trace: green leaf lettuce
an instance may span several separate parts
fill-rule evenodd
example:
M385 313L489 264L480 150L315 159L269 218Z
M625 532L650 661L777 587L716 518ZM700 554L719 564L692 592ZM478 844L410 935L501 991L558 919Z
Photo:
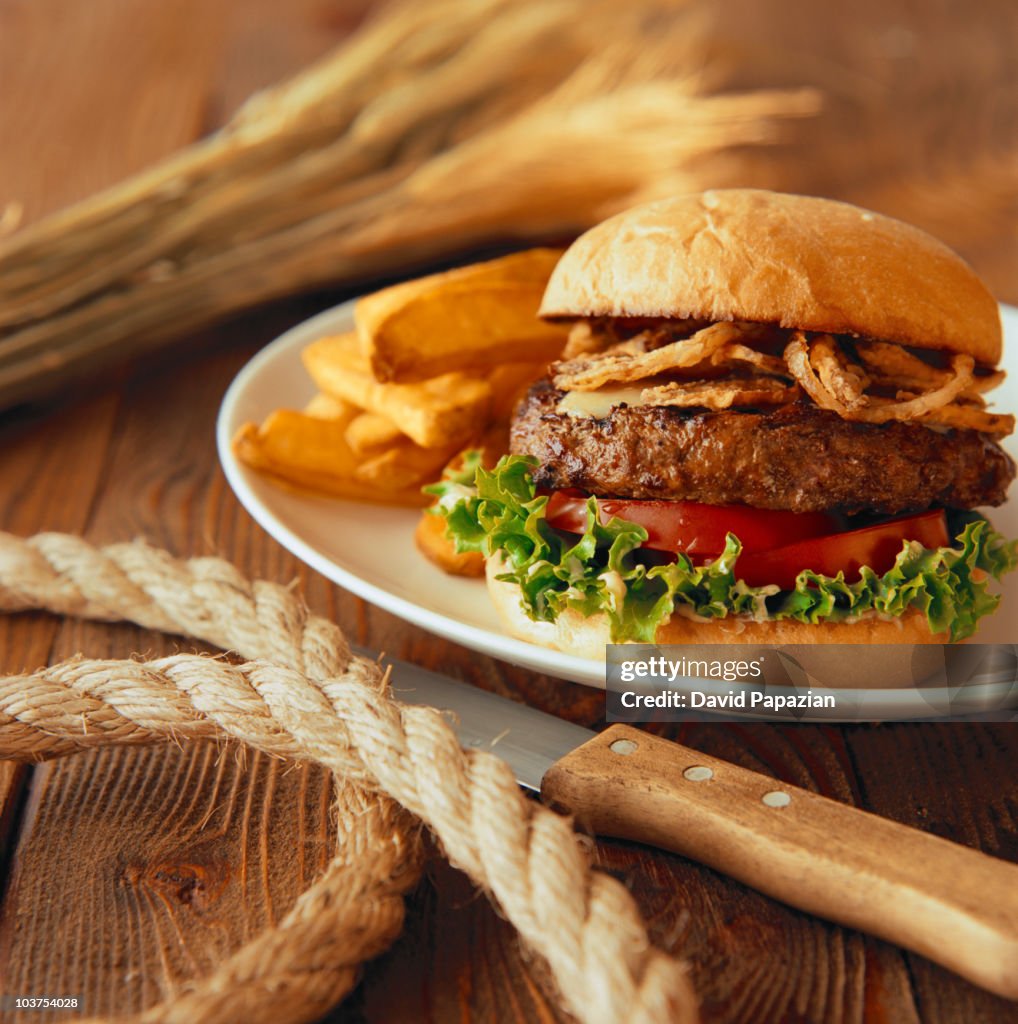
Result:
M1018 543L1008 542L977 514L966 514L953 546L928 550L917 542L905 542L892 568L881 576L866 567L855 582L805 571L798 575L794 590L781 590L776 586L750 587L738 578L739 540L730 533L719 558L697 567L682 553L673 564L648 566L636 553L647 536L645 529L616 517L602 525L593 497L587 503L586 527L579 537L554 530L544 518L548 497L537 495L531 472L536 460L517 456L504 456L492 470L483 469L477 456L469 456L461 470L426 490L439 498L433 512L444 516L458 551L478 551L488 556L500 551L507 569L499 578L519 585L524 610L534 620L552 621L567 607L589 616L601 612L609 616L612 641L653 641L657 628L678 609L707 620L735 615L762 621L789 619L805 623L848 621L868 613L897 618L913 608L925 614L932 633L948 631L952 643L972 635L980 618L994 611L1000 598L988 592L989 582L1016 568Z

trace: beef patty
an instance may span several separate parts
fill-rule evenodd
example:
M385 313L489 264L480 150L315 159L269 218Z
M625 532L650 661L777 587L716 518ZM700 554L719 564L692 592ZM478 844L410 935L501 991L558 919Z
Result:
M896 422L878 425L854 423L805 402L766 411L695 411L665 407L616 407L604 418L584 418L555 411L562 394L546 379L534 384L518 408L511 432L511 452L536 457L541 464L535 475L538 485L555 489L575 487L604 496L694 500L710 504L744 504L767 509L865 511L893 514L936 506L963 508L1001 504L1015 472L1014 462L991 438L972 430L937 431L914 423Z

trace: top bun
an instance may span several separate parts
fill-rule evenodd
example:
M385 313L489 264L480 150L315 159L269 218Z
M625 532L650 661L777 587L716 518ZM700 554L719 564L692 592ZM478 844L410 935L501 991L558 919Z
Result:
M653 202L625 211L587 231L566 251L550 278L539 314L546 317L657 317L752 321L817 332L858 335L920 348L968 354L981 364L994 366L1001 356L1001 327L997 304L988 289L960 257L924 231L890 218L838 201L757 190L715 190Z

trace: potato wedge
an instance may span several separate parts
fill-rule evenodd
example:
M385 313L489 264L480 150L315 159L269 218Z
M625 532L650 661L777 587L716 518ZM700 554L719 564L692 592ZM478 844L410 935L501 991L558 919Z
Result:
M270 415L261 426L251 423L244 425L234 438L233 447L239 459L249 466L299 488L333 496L364 501L422 507L428 500L416 486L404 489L383 489L357 478L358 462L345 440L346 423L341 420L326 420L290 410L277 410Z
M470 577L482 577L485 572L485 559L479 552L456 553L454 542L446 536L446 521L441 516L425 513L418 523L414 537L418 550L427 558L448 574Z
M439 479L442 470L454 452L449 449L425 449L413 444L407 438L402 441L366 458L358 466L355 475L359 481L382 490L401 490L421 486Z
M337 397L323 393L318 393L309 401L304 410L305 415L321 419L331 420L342 419L346 422L351 422L361 411L351 403Z
M375 453L407 438L391 420L377 413L369 412L361 412L350 421L346 434L346 440L355 453L362 456Z
M386 417L417 444L427 448L444 448L464 442L473 434L483 429L488 419L492 396L491 388L487 381L472 378L460 373L451 373L415 384L380 384L373 376L367 361L360 353L356 335L351 334L322 338L312 343L302 353L304 364L319 389Z
M536 315L547 281L562 251L551 249L535 249L399 284L361 299L354 310L360 348L377 380L385 382L414 382L454 371L487 370L510 359L515 362L547 362L558 356L567 338L568 327L539 320Z

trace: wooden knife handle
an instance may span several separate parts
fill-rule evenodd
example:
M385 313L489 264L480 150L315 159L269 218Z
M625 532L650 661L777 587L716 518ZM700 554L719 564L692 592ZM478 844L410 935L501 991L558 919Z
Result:
M915 951L1002 996L1018 1000L1018 866L711 757L628 726L614 725L552 766L543 779L542 798L574 815L579 823L596 834L639 841L679 853L706 864L792 906L875 935Z

